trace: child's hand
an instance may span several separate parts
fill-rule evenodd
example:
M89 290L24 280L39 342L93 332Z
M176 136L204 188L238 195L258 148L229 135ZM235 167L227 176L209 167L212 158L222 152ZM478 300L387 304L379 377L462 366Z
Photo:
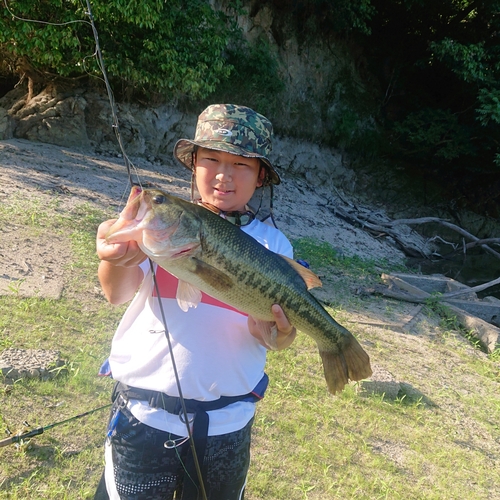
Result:
M116 219L112 219L101 223L97 231L96 244L97 254L100 260L106 261L115 266L128 267L134 267L138 265L147 258L146 257L135 241L129 241L121 243L116 243L108 244L105 239L105 237L109 229L116 221Z
M291 325L279 304L274 304L271 310L276 322L268 322L256 320L251 316L248 316L248 327L250 332L262 345L268 349L277 350L282 350L289 346L294 340L296 336L296 329Z

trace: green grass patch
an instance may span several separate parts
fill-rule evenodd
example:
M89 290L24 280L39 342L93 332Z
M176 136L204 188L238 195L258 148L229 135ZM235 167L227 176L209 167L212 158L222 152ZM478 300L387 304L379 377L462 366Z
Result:
M361 383L351 384L335 398L327 392L320 359L314 340L300 333L290 349L268 353L269 390L257 409L253 432L252 461L245 498L249 500L402 499L406 500L499 499L498 487L500 444L499 352L487 356L465 342L457 325L429 306L424 311L427 322L420 337L382 328L375 329L364 319L357 321L356 311L371 311L371 316L393 322L405 305L377 297L352 298L352 288L378 279L381 273L395 269L390 264L346 257L327 244L304 238L294 242L296 257L307 261L331 288L336 307L328 309L332 316L351 330L370 354L373 365L385 366L402 384L395 400L382 393L366 394ZM0 385L0 439L8 429L13 432L59 422L108 403L113 380L96 377L99 367L109 353L111 338L125 308L110 306L96 289L95 230L108 215L85 204L68 213L58 213L57 201L45 214L43 205L13 207L14 219L8 218L6 208L0 208L0 223L64 233L73 256L67 264L66 289L61 299L25 298L15 295L0 297L0 347L57 349L65 363L52 380L18 380L12 385ZM50 429L18 448L12 445L0 449L0 500L40 499L92 499L103 468L103 444L109 411L103 410Z
M314 238L305 237L296 239L292 242L294 250L295 258L304 260L310 265L311 269L318 271L334 267L336 271L340 271L358 278L368 275L379 276L381 269L387 271L406 271L407 269L403 266L397 266L385 260L363 259L356 255L350 256L346 256L341 249L335 248L329 243L324 241L320 241Z

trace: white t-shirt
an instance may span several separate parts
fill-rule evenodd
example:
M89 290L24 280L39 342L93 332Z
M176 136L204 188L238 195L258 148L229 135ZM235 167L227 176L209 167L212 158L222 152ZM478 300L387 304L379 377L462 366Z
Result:
M176 295L178 279L159 267L156 273L176 365L184 398L210 402L222 396L235 396L250 393L263 377L267 350L248 332L247 315L203 293L201 303L185 312L177 304ZM145 276L142 286L125 313L114 336L109 360L113 377L123 383L133 387L157 391L173 396L179 396L170 355L148 261L142 266ZM236 431L245 426L255 414L255 404L248 402L238 402L221 409L208 412L210 418L209 435L218 435ZM130 400L128 406L133 415L142 422L152 427L181 436L187 436L186 427L179 417L161 409L153 408L143 401ZM292 257L293 251L290 242L278 229L254 219L251 224L240 228L273 252Z

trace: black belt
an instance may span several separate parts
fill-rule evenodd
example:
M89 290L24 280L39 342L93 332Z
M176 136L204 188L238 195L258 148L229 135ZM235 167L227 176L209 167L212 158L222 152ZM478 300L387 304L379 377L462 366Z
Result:
M261 399L253 393L237 396L223 396L216 400L212 401L201 401L190 399L183 399L187 413L195 413L192 435L194 442L197 457L201 463L199 465L203 472L203 477L206 477L202 463L205 453L206 445L208 434L209 418L207 411L219 409L239 401L244 401L255 402ZM112 395L113 403L120 393L127 399L136 399L142 401L147 401L150 407L162 409L170 413L183 417L181 398L168 395L160 392L127 386L120 382L116 382ZM183 494L182 498L197 498L197 493L199 486L194 463L194 459L190 453L186 467L189 473L188 475L191 481L184 481Z
M150 407L162 409L173 414L180 414L183 409L182 406L181 398L172 396L156 391L132 387L117 381L113 391L112 398L113 402L120 393L124 395L127 399L136 399L142 401L146 401ZM200 401L192 399L184 399L187 412L191 413L204 412L220 409L236 402L242 401L257 402L260 398L251 392L247 394L236 396L221 396L219 399L211 401Z

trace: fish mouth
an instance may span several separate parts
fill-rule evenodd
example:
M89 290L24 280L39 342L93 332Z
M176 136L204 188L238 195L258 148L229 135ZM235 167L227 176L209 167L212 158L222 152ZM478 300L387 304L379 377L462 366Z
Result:
M133 186L125 207L120 214L119 218L109 229L105 237L107 244L121 242L127 242L136 239L136 232L140 230L139 226L150 209L149 203L142 203L144 198L142 189L138 186Z
M161 203L166 201L166 194L155 190L144 190L137 186L133 186L126 205L120 214L119 218L109 229L105 237L108 244L136 241L144 252L149 255L159 257L170 253L175 257L179 257L192 250L192 244L173 248L169 242L170 238L179 228L180 220L173 218L167 223L155 214L155 207L161 196Z

